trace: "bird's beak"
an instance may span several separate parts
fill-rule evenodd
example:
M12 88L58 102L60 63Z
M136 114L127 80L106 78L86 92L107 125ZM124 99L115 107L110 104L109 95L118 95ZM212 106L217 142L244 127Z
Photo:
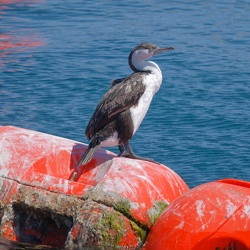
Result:
M153 55L159 54L159 53L170 50L174 50L174 47L170 46L165 48L160 48L160 47L153 52Z

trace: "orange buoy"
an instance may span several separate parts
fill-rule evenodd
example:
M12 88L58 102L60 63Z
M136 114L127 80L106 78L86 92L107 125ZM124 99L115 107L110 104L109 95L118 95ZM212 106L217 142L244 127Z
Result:
M227 179L201 185L184 194L169 205L169 206L160 216L151 230L144 245L143 250L172 250L176 249L189 250L224 250L235 249L246 250L250 250L250 183L244 181L232 179Z
M99 245L120 246L136 248L143 243L148 232L165 207L179 196L188 191L187 185L177 174L167 167L149 162L117 157L112 153L105 150L98 150L93 158L82 170L81 176L75 181L68 180L77 162L87 146L71 140L12 126L0 127L0 217L1 221L0 232L5 238L27 243L42 244L55 247L80 248L84 246L95 246Z

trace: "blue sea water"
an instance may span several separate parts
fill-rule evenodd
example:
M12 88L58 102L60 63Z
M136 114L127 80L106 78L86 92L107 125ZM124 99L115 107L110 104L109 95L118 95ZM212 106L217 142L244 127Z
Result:
M8 0L0 2L0 125L13 125L60 136L87 143L84 133L85 128L98 102L109 86L112 79L126 76L132 73L127 62L127 58L132 48L144 41L154 43L160 46L174 45L175 50L152 58L161 68L163 75L163 84L153 100L150 108L140 128L133 138L131 144L136 154L152 158L175 170L191 188L203 183L223 178L236 178L250 181L250 40L250 2L246 0L175 1L167 2L162 0L126 1L85 1ZM108 149L117 153L116 148Z
M125 1L121 2L107 1L63 1L27 1L5 1L0 6L1 29L0 38L0 125L13 125L56 135L87 143L84 133L85 127L102 95L106 92L112 79L126 76L131 73L127 60L128 55L133 47L144 41L155 43L161 46L175 46L175 51L155 56L154 61L158 63L163 73L163 84L153 101L146 117L131 143L135 152L140 155L151 157L173 169L192 187L201 183L229 177L250 180L249 166L250 162L250 81L250 1L217 1L199 2L176 1L168 4L163 1Z

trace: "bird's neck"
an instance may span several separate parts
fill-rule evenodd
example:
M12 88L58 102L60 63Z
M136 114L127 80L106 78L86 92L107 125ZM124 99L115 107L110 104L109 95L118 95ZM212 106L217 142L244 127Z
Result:
M151 73L160 73L161 75L161 71L158 65L152 61L138 60L136 57L136 61L132 56L132 63L135 69L137 69L139 71L149 71Z
M158 65L155 63L151 61L145 61L140 65L144 67L142 67L142 71L146 71L150 73L146 76L147 79L144 84L145 84L148 90L148 91L152 92L153 95L158 91L162 83L162 74L160 69Z
M132 56L132 62L133 66L136 70L149 73L147 77L148 79L149 80L145 81L146 86L149 87L149 91L151 88L152 93L155 94L159 89L162 83L162 73L159 67L156 63L152 61L138 60L138 58L133 58Z

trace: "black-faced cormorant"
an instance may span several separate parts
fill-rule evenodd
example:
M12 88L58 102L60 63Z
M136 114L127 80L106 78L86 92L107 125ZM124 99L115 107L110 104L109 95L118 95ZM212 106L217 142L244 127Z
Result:
M85 134L88 140L91 140L88 148L85 152L76 166L76 172L73 173L71 180L75 180L77 173L80 171L79 167L88 163L92 158L96 150L100 147L107 147L118 146L121 153L120 155L135 159L139 159L153 161L153 160L136 156L133 152L129 143L130 140L139 127L150 105L152 98L159 89L162 83L162 74L158 65L151 61L145 61L149 58L164 51L172 50L175 48L171 47L161 48L153 44L147 43L142 43L134 48L129 55L128 60L130 68L134 71L130 76L121 79L117 79L113 81L109 90L102 98L100 102L97 106L86 128Z

